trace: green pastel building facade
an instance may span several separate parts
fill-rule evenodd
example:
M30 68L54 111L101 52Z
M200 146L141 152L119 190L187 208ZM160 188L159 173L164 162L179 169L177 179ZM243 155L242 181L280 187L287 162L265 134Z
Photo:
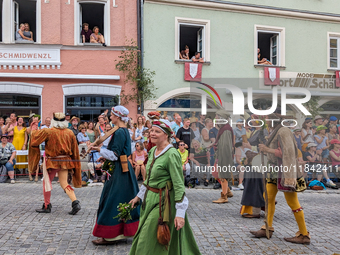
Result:
M185 50L185 46L189 46L189 59L199 52L204 61L201 65L201 81L214 87L218 84L232 83L241 89L246 97L249 86L253 91L253 104L255 108L262 109L271 105L272 97L271 89L277 86L279 96L282 87L288 88L299 87L309 90L312 96L319 96L318 105L323 108L322 114L340 116L339 89L336 85L336 74L340 69L340 6L337 0L317 1L252 1L240 0L232 2L223 1L163 0L146 0L144 4L143 23L144 66L156 72L154 80L157 88L157 99L145 102L144 113L157 110L168 115L178 111L185 118L200 110L197 106L202 99L201 92L194 89L198 83L186 81L185 76L191 75L190 70L185 68L185 64L190 65L193 61L180 59L180 52ZM232 112L232 96L228 91L219 89L218 93L222 102L215 104L211 97L207 95L208 112L223 108ZM276 86L266 85L264 80L266 67L270 76L277 68L276 77L280 84ZM300 119L305 117L295 106L288 106L287 112ZM263 59L267 60L264 65L258 63ZM247 100L245 100L245 109L247 109ZM257 53L260 48L260 57ZM191 71L195 74L196 68Z

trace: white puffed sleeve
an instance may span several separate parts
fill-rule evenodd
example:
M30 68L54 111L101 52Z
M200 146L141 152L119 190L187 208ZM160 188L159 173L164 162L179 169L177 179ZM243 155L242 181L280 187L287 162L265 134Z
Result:
M141 198L139 199L144 199L144 196L147 189L145 185L141 185L139 192L138 191L137 197Z
M175 207L176 209L176 217L178 217L185 218L185 214L189 204L189 202L186 196L184 196L183 201L180 203L176 203Z
M109 160L113 161L117 161L118 159L116 155L115 156L114 152L107 149L101 148L99 154L103 157Z

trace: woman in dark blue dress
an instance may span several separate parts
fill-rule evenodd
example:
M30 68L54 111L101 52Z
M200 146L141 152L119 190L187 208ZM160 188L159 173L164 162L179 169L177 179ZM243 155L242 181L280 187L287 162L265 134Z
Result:
M118 211L117 206L121 203L127 203L136 196L139 190L134 171L129 161L128 162L128 172L122 172L122 167L119 158L122 155L130 156L131 152L131 142L129 132L125 124L128 120L127 116L129 112L124 106L117 106L111 109L111 116L110 118L113 124L119 128L112 136L107 149L105 149L98 147L93 147L93 149L99 151L100 155L105 158L114 162L115 168L110 178L105 184L100 199L96 223L93 231L93 235L100 238L91 242L97 245L104 245L116 243L115 241L129 237L133 237L138 229L140 210L139 206L131 212L132 220L129 220L125 223L114 217L118 215Z

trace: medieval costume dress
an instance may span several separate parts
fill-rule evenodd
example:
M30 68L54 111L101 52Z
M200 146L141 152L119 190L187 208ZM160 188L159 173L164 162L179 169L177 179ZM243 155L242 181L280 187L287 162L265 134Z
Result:
M228 197L234 196L229 187L228 188L226 193L224 195L223 190L224 183L232 179L232 174L231 167L234 166L233 153L233 131L231 126L227 123L220 128L217 135L216 140L214 144L215 151L215 162L213 176L218 179L221 183L222 187L221 197L217 200L213 201L215 203L224 203L228 202ZM226 111L222 110L218 110L215 114L226 120L230 117Z
M73 175L72 181L74 187L79 188L81 187L81 169L79 159L79 153L77 141L72 131L67 128L68 123L65 119L65 115L62 113L55 113L51 124L52 128L48 128L39 130L33 130L33 126L38 124L34 122L30 125L32 129L29 146L29 171L33 174L36 170L40 160L40 154L39 145L43 142L45 142L45 154L43 166L44 170L43 190L44 194L44 204L42 208L43 209L35 210L40 213L50 213L52 206L50 202L51 192L51 183L57 172L59 177L60 185L62 188L72 201L72 210L68 213L74 215L81 209L80 203L76 198L73 188L68 183L68 172L71 171Z
M99 154L108 160L113 161L114 165L113 173L108 181L106 181L100 199L96 223L92 234L105 240L98 239L93 241L94 244L109 244L112 242L134 236L138 228L140 211L139 206L130 212L132 219L125 223L117 218L113 218L119 214L117 207L121 203L127 203L136 196L139 190L138 185L133 168L129 161L127 162L129 171L127 172L123 172L119 157L125 154L128 158L131 154L131 142L129 132L127 128L119 128L113 135L108 145L107 149L101 148ZM115 106L111 113L121 117L124 122L129 110L122 106Z
M146 180L141 187L140 191L137 196L143 201L139 226L131 247L130 255L150 254L165 255L197 255L201 254L195 240L186 214L186 210L189 202L185 195L185 189L183 176L181 156L177 150L170 144L163 149L159 155L155 156L156 147L152 148L149 153L149 159L146 168L147 175ZM157 229L160 216L160 212L164 223L168 225L170 232L170 241L167 247L159 243L157 237ZM180 217L185 219L185 224L180 230L176 230L174 222L175 217ZM166 122L166 128L162 128L163 132L171 133L170 124L167 120L160 120L158 123L164 126ZM156 125L154 120L153 127Z
M310 244L310 237L306 227L303 210L298 200L297 192L306 190L306 185L302 175L297 159L298 151L293 134L289 128L283 127L278 123L275 127L267 142L266 146L263 150L267 152L268 162L270 166L284 169L277 172L274 171L270 172L266 185L268 196L268 221L270 238L274 232L273 221L275 209L275 198L278 191L284 192L284 195L288 205L293 212L299 228L299 230L294 238L285 238L285 241L302 244ZM265 231L265 225L258 231L250 231L254 236L259 238L266 236ZM281 115L272 114L276 116L267 116L271 119L282 119Z
M264 193L263 176L259 169L255 168L256 166L252 162L253 157L258 154L254 152L249 150L246 153L245 166L241 166L245 168L243 185L244 183L244 189L242 194L241 205L242 205L240 213L243 217L248 218L260 218L261 208L265 207L265 203L263 193Z

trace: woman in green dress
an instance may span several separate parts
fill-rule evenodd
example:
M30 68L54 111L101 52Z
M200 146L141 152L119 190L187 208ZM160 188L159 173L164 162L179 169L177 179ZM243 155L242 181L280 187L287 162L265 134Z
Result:
M147 176L136 197L129 202L133 205L143 199L141 210L139 225L132 244L130 255L149 254L166 255L164 254L177 255L197 255L201 254L195 240L187 218L186 211L188 207L188 200L185 195L185 189L182 168L181 157L179 153L169 142L172 132L169 121L161 119L153 121L153 124L150 133L151 142L157 144L149 151L149 159L146 168ZM170 241L167 246L160 244L157 239L157 234L158 222L160 215L159 205L161 200L161 214L163 221L168 225L170 232ZM149 113L149 118L155 117ZM159 192L162 192L160 197Z

